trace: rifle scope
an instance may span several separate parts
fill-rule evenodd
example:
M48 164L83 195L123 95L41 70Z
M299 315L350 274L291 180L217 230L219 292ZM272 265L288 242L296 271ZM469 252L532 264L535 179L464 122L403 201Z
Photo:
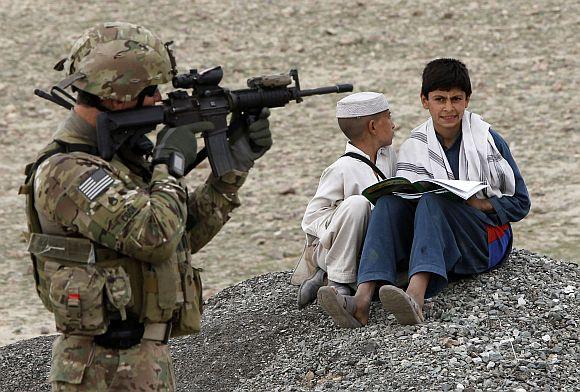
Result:
M223 70L220 65L198 73L197 69L191 69L189 73L177 75L173 78L172 83L175 88L196 88L196 86L218 86L223 77Z

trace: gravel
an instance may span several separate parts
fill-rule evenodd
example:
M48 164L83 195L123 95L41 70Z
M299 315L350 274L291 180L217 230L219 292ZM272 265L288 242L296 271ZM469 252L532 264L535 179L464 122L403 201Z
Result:
M560 261L523 250L516 250L504 266L490 273L455 283L426 305L427 323L417 326L401 326L377 304L372 305L371 321L367 327L356 330L338 329L316 304L300 312L295 305L295 287L288 285L290 272L271 273L259 276L223 290L208 301L205 310L202 332L196 336L173 339L171 344L179 390L252 391L375 391L380 390L437 391L577 391L579 380L578 324L579 268L577 264ZM54 337L48 336L24 341L0 348L0 386L2 391L40 391L49 389L45 382L49 366L50 344Z

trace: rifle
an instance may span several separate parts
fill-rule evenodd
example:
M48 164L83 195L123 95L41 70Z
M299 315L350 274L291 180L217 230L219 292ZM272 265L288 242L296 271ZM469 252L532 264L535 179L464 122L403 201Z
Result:
M192 69L189 73L177 75L172 80L173 86L178 89L192 89L191 94L184 90L178 90L168 93L168 98L162 101L162 105L112 112L102 112L97 118L97 139L99 155L109 161L121 145L131 137L143 135L155 129L159 123L174 127L208 120L214 124L214 130L201 132L204 138L205 146L198 154L194 166L208 156L213 174L218 177L234 169L233 162L229 147L227 117L229 113L244 113L250 116L257 116L264 107L272 108L283 107L293 100L299 103L307 96L347 92L352 91L352 84L342 84L305 90L301 89L297 70L293 69L286 75L275 75L250 78L247 82L248 89L232 90L218 86L223 76L221 65L198 73L196 69ZM288 87L293 81L295 86Z

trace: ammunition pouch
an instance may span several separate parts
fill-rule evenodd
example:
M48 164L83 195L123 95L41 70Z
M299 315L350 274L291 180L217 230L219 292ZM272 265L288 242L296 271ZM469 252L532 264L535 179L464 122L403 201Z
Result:
M164 323L172 321L171 337L180 336L200 331L202 304L202 287L199 269L192 268L190 254L185 250L189 248L184 240L180 245L181 250L177 252L177 262L154 265L148 264L143 264L143 319L148 323Z
M105 277L94 268L87 269L75 267L64 267L57 270L51 278L49 296L55 318L56 326L58 330L64 333L82 335L96 335L105 332L108 326L108 318L104 307L103 290L105 283Z
M201 318L203 302L202 295L202 284L200 274L200 269L193 268L189 265L180 264L184 300L179 309L178 317L172 331L171 336L176 336L187 335L199 332L201 327Z
M43 298L43 302L48 303L54 315L57 329L65 334L86 335L98 335L105 332L109 324L109 315L117 311L122 319L127 319L126 309L131 303L131 287L129 277L120 262L117 253L108 249L96 249L94 244L88 239L33 233L30 237L28 251L37 259L37 265L43 267L41 284L43 288L42 293L47 293L47 298Z
M176 263L163 263L155 265L135 261L107 248L103 248L87 239L31 233L28 250L37 261L37 266L42 269L38 274L40 278L40 293L47 293L46 298L41 297L55 317L57 329L65 334L86 335L92 336L104 334L109 326L111 315L123 320L127 320L127 308L133 305L140 306L133 311L144 323L173 323L171 336L187 335L200 330L202 303L202 285L199 270L191 267L189 254L182 252L183 258ZM136 282L131 281L128 271L136 275ZM135 285L142 280L142 285Z

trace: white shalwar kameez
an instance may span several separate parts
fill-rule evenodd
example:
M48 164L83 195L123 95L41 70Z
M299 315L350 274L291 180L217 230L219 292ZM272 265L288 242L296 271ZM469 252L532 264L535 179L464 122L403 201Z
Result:
M342 156L326 169L322 173L316 193L308 205L301 226L307 237L307 244L315 246L314 255L319 267L327 271L329 280L347 284L356 282L357 276L358 261L372 206L361 194L363 190L381 180L367 164L355 158ZM377 153L376 165L387 178L394 176L396 169L396 152L392 146L387 146L379 149ZM345 152L355 152L369 159L369 156L347 141Z

